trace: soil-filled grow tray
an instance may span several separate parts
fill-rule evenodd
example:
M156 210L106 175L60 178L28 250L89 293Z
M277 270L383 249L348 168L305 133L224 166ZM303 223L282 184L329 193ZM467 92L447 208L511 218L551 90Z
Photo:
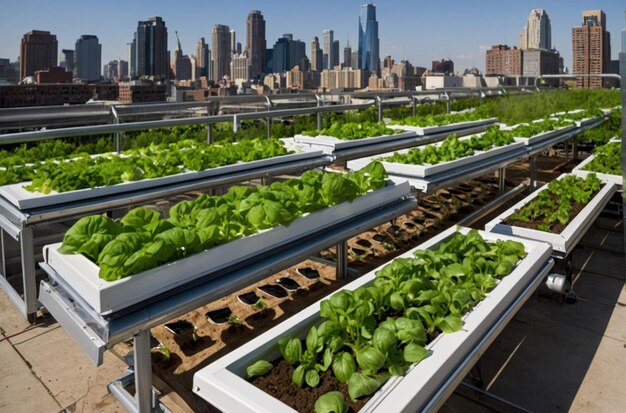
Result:
M375 159L381 161L388 174L408 179L413 178L424 178L447 171L472 163L477 163L498 155L519 149L523 147L524 143L518 141L510 144L491 148L485 151L477 151L472 155L462 157L446 162L442 162L434 165L428 164L417 165L392 162L382 160L385 158L393 155L394 152L348 161L347 164L348 169L355 170L359 170L365 167ZM407 154L411 149L405 149L395 152L401 154ZM466 140L472 137L472 136L461 138L459 140ZM423 150L426 146L415 148L416 149ZM439 146L443 143L436 143L431 145Z
M623 179L622 175L603 173L587 170L586 169L591 162L595 159L595 155L591 155L572 169L572 173L578 176L585 178L591 173L595 173L601 181L616 184L619 189L623 186ZM608 143L609 144L615 143L613 140Z
M29 182L0 186L0 195L18 208L24 210L62 204L111 195L154 188L161 186L203 179L285 163L295 162L322 156L321 150L301 153L290 154L218 167L196 172L187 172L161 177L122 183L114 185L63 192L52 192L45 194L38 192L30 192L24 188Z
M522 243L527 254L507 276L501 279L482 301L463 317L464 323L462 329L454 333L440 334L427 345L428 356L408 369L403 376L392 376L361 408L361 412L383 412L420 411L446 383L452 374L456 379L461 380L465 361L477 347L489 342L495 337L496 325L503 320L522 303L550 269L552 264L550 260L551 248L548 244L479 231L480 235L488 241L513 240ZM295 412L293 408L260 389L245 379L247 367L259 360L277 360L280 356L278 348L278 340L284 337L296 337L304 340L311 326L320 324L320 302L318 302L194 374L193 391L219 410L233 412ZM453 235L458 227L453 227L400 257L409 258L416 249L432 249ZM344 290L354 290L372 283L379 268L344 286ZM467 233L470 229L460 228L461 233Z
M489 118L473 121L461 122L438 126L425 126L425 127L405 125L387 125L388 128L393 129L398 129L402 130L413 131L421 136L448 132L453 133L465 129L473 128L481 126L488 126L497 122L497 118Z
M269 230L245 237L122 279L114 281L105 281L99 277L99 266L81 254L60 254L61 243L44 246L44 259L55 271L84 301L100 314L106 314L120 310L196 279L208 276L212 277L240 261L250 259L271 250L280 248L300 239L305 235L314 233L348 221L354 217L386 205L394 201L411 195L410 186L406 183L399 185L390 185L368 193L350 202L346 202L326 208L296 219L287 226L280 225Z
M341 139L330 136L319 135L314 137L302 135L294 135L294 142L300 146L308 147L323 151L325 153L332 153L336 151L375 144L413 138L417 137L416 133L412 131L395 134L349 140Z
M516 236L522 238L546 242L550 244L554 251L566 256L583 236L604 208L616 190L616 185L613 183L606 183L596 194L566 225L559 233L555 233L534 229L517 226L507 225L505 222L511 215L520 210L535 199L542 192L548 189L547 184L529 195L485 225L485 229L491 232ZM565 174L556 179L562 179L566 176Z

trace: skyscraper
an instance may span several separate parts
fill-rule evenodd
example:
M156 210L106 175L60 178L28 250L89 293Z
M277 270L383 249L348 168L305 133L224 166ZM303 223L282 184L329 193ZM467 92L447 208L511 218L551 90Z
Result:
M351 68L352 66L352 59L351 61L352 54L352 50L350 45L348 41L343 51L343 68Z
M136 57L136 76L152 76L158 79L166 79L169 77L168 52L168 46L167 42L168 38L167 29L161 17L154 16L145 21L139 21L135 39L136 41L135 49Z
M337 66L340 65L339 54L339 49L340 49L338 40L334 40L332 43L331 50L331 55L329 58L329 65L331 69L334 69L336 65Z
M137 70L136 63L137 59L136 46L136 32L131 43L127 43L127 48L129 68L129 77L135 77L137 74Z
M524 50L531 49L543 49L548 50L552 48L551 41L551 25L550 20L544 9L533 9L529 15L525 26L520 36L520 49Z
M69 71L73 72L75 67L75 59L74 50L72 49L62 49L62 59L60 63L60 66L64 68L68 71Z
M228 26L218 24L214 26L212 33L212 44L213 76L213 80L221 80L226 75L230 75L231 49L230 35L230 30Z
M98 81L100 78L102 47L99 43L98 37L94 35L83 35L75 42L75 59L76 63L75 74L77 78L86 81ZM117 65L115 70L117 73Z
M236 34L235 30L231 30L230 33L230 42L231 54L235 54L237 53L237 49Z
M333 30L325 29L323 32L323 69L333 69L333 66L331 64L331 51L334 39L333 40L334 34Z
M196 58L197 76L200 77L204 76L208 78L208 69L210 65L210 58L208 45L205 42L205 38L203 37L197 41Z
M192 65L191 60L188 55L184 55L182 49L179 39L177 31L176 32L177 46L174 54L174 58L172 64L172 68L175 74L176 80L188 80L192 79Z
M588 10L582 12L582 26L572 28L572 35L573 59L572 74L596 74L609 72L610 58L610 34L606 29L606 18L605 13L601 10ZM594 88L601 87L608 83L599 78L576 78L576 87L589 87Z
M358 49L359 57L359 68L373 72L379 72L379 48L378 23L376 20L376 9L374 5L370 3L361 6L361 11L359 21L359 45Z
M320 73L323 69L323 55L322 51L319 46L319 40L317 36L312 39L311 46L311 69Z
M25 34L21 40L20 57L20 79L30 76L34 76L35 71L47 69L57 66L58 46L56 35L52 35L49 31L44 31L34 30Z
M265 21L261 12L262 11L254 10L248 14L246 26L247 27L246 38L246 52L249 60L250 68L250 78L254 79L259 77L264 72L265 66L265 53L266 49L265 26Z
M290 38L286 35L285 35L277 40L273 47L272 60L272 73L279 73L284 72L290 69L289 65L291 61L290 57L291 51L290 43Z

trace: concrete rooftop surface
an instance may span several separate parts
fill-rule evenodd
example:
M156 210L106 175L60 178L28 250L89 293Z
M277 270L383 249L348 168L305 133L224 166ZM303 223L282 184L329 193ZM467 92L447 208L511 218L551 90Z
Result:
M624 239L622 219L604 214L594 224L573 253L572 266L575 281L574 290L580 299L574 304L563 303L561 296L551 292L542 284L485 353L465 382L469 385L460 385L440 412L597 412L616 413L626 411L626 293L624 289ZM40 316L31 327L13 307L4 292L0 292L0 412L124 412L123 408L107 391L107 384L122 375L128 369L122 358L111 351L106 352L103 366L95 367L51 316ZM180 397L155 376L154 384L162 393L161 401L174 412L191 411Z

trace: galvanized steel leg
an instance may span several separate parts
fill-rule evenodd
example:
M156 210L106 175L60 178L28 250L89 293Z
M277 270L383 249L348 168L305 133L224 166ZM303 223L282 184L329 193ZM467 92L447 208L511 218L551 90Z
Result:
M505 169L505 167L498 169L499 185L499 189L500 193L503 193L505 189L506 167Z
M147 413L151 412L153 399L152 390L151 352L150 343L150 329L140 331L133 339L134 345L134 364L135 386L136 390L135 397L138 413Z
M566 140L564 143L565 151L566 162L569 162L569 141Z
M572 157L573 161L577 161L578 159L577 139L577 138L575 135L572 141Z
M271 136L271 118L269 117L267 118L266 119L266 137L269 139Z
M344 241L337 244L336 249L336 254L337 258L336 263L336 279L345 279L348 275L348 270L347 243L348 242Z
M35 272L36 272L34 254L33 228L28 226L21 230L19 237L20 241L21 256L22 262L23 293L27 317L33 319L38 309L37 292L37 288Z
M529 157L530 180L530 188L534 190L537 186L536 179L536 155L534 155Z

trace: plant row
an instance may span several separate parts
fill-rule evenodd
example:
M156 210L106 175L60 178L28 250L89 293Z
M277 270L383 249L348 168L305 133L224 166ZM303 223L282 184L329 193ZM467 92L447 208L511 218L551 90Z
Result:
M566 119L544 119L537 122L532 122L524 124L519 125L514 128L513 127L514 137L529 138L544 132L548 132L554 130L564 127L573 125L573 121Z
M501 130L496 125L488 128L486 132L480 135L476 135L465 139L459 139L456 134L451 134L440 144L433 144L422 147L413 148L405 153L395 153L391 156L382 159L383 161L407 164L414 164L419 165L426 164L435 165L443 162L447 162L472 155L477 151L485 151L495 147L503 146L514 142L513 132Z
M622 147L621 142L611 142L602 146L596 147L593 152L594 159L582 168L583 170L600 173L614 175L622 175Z
M306 136L330 136L344 140L351 140L360 139L368 137L374 137L386 135L391 135L404 132L405 131L387 128L384 124L373 122L345 122L335 121L328 127L321 130L311 130L303 131L302 134Z
M397 125L403 125L420 127L437 126L442 126L450 124L479 120L485 118L485 116L476 112L463 112L465 113L428 115L422 116L411 116L398 120L393 121L392 124Z
M510 216L509 219L514 226L515 221L528 222L538 222L537 229L541 231L551 232L556 224L566 225L571 219L571 212L574 204L586 205L600 189L602 184L598 177L594 174L589 174L586 178L582 178L572 175L568 175L561 179L555 180L550 182L545 190L540 191L535 199Z
M102 215L87 216L76 222L65 234L60 252L66 254L82 254L100 266L99 274L100 278L110 281L129 276L260 231L280 225L287 225L300 216L346 201L350 201L372 190L385 186L386 172L380 163L373 162L361 171L343 174L314 170L303 173L300 179L290 179L261 187L232 186L224 196L211 196L203 195L191 201L183 201L176 204L169 210L169 218L165 219L157 212L144 208L133 209L117 222Z
M198 171L216 167L274 157L289 153L281 142L273 139L256 139L235 143L209 144L188 140L166 145L157 145L126 151L121 155L111 153L100 156L92 156L85 154L71 160L42 162L31 165L8 167L0 172L0 185L33 181L25 189L46 194L52 191L61 192L105 186L151 178L157 178L185 172Z
M513 241L488 242L474 229L466 235L457 232L434 250L416 250L411 258L397 258L377 272L373 283L353 291L341 290L320 303L321 324L311 327L303 343L298 337L283 337L277 343L283 359L295 367L292 380L294 386L316 388L320 383L320 373L330 369L338 382L347 384L350 397L354 400L372 394L380 388L389 377L403 375L411 365L429 356L425 345L440 333L453 333L463 326L462 316L468 312L496 286L498 279L509 274L526 254L523 244ZM346 412L347 404L340 392L331 392L321 396L315 404L316 412ZM270 373L274 365L267 360L260 360L247 368L248 378Z
M555 117L562 120L581 121L579 120L594 118L602 117L605 115L600 109L596 108L594 109L590 109L578 111L570 112L563 113L556 116Z

